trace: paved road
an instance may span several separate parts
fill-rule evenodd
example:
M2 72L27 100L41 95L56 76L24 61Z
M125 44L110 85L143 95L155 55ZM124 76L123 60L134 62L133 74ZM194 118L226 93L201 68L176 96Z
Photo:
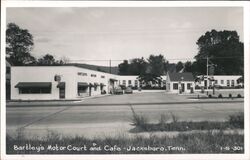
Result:
M106 105L84 106L78 105L80 106L56 106L52 107L46 106L38 107L7 107L7 133L11 135L15 135L17 129L23 128L26 136L32 137L33 136L44 136L48 131L55 131L64 135L70 136L81 135L91 138L104 136L112 136L123 133L130 134L130 131L135 127L130 125L131 123L132 113L129 105L114 105L110 106ZM236 103L212 103L190 104L183 104L139 105L132 105L136 113L145 115L150 122L157 122L161 114L168 114L171 112L177 116L180 121L184 120L191 121L200 121L204 120L215 121L223 121L227 119L229 115L239 112L243 112L244 105L241 101ZM139 95L136 99L136 95L130 95L131 100L127 97L120 96L114 97L122 100L129 99L130 101L134 99L138 100ZM95 100L97 102L112 100L112 96L108 97L103 97ZM93 98L85 102L87 103L94 102Z

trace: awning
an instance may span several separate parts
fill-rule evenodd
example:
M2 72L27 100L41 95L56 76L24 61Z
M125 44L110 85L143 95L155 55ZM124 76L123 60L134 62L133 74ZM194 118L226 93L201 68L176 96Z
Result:
M103 83L100 83L100 86L107 86Z
M90 85L88 83L84 82L78 82L78 86L81 87L88 87Z
M116 79L111 78L108 80L113 81L119 81Z
M65 82L60 82L57 86L57 88L65 88Z
M50 88L51 86L51 82L20 82L14 87L17 88Z

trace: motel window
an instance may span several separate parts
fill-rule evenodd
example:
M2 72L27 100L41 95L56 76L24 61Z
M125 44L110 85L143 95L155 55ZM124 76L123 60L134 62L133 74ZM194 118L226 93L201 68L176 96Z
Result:
M227 80L227 86L230 86L230 80Z
M87 76L87 73L81 72L76 73L80 76Z
M215 84L218 84L218 80L215 80Z
M128 80L128 85L131 85L132 83L132 81L130 80Z
M178 90L178 83L173 83L173 90Z
M231 80L231 86L234 87L234 80Z
M187 85L187 89L189 89L190 91L191 87L191 83L188 83Z
M101 78L105 78L106 77L102 75Z
M91 77L96 77L96 74L91 74Z
M224 80L221 80L221 84L224 84Z
M122 84L126 86L126 80L124 80L123 79Z
M138 80L135 80L134 83L135 86L138 86Z

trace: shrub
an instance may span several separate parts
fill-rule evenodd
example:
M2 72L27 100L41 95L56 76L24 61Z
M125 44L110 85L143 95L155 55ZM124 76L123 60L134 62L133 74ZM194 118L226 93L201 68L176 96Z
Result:
M223 98L222 94L220 94L219 93L218 98Z
M207 96L210 98L212 98L212 95L210 94Z
M168 117L166 114L161 114L160 117L159 121L159 125L165 125L167 123Z
M236 128L244 128L244 114L245 113L241 112L235 115L231 115L229 116L229 120L228 121L230 125Z
M172 119L173 123L177 123L178 119L178 117L171 112L170 114L171 114Z
M132 118L132 125L137 126L135 127L139 127L145 130L147 130L147 123L148 121L146 117L142 115L138 115L134 110L132 106L131 105L131 110L133 115Z
M232 94L230 92L229 97L230 98L232 98Z
M239 94L238 93L237 98L242 98L241 94Z

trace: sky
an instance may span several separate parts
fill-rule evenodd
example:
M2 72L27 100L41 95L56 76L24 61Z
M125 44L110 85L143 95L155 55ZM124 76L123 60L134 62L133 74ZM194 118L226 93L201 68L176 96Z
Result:
M213 29L218 31L225 30L236 30L240 36L240 39L243 43L243 9L239 7L180 7L176 8L172 7L160 7L155 8L151 7L126 7L119 8L105 7L77 7L71 8L67 7L61 8L36 8L7 8L6 19L8 23L13 22L24 29L28 29L34 38L34 47L31 54L37 58L48 53L53 55L58 59L66 57L72 62L77 62L101 65L109 65L107 60L111 59L113 67L122 62L120 60L144 57L148 58L151 53L155 55L162 54L169 62L186 61L192 59L198 52L196 42L200 36Z

